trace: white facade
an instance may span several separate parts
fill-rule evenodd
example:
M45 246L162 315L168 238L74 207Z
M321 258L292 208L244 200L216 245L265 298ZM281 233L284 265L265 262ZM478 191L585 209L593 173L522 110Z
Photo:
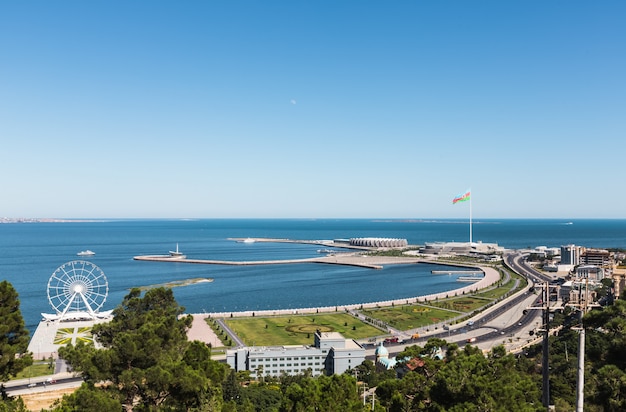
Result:
M266 347L244 347L227 351L227 362L235 371L246 370L253 372L252 376L258 378L265 376L280 376L281 374L294 375L300 374L310 370L313 377L323 374L340 374L362 363L365 359L365 349L355 341L351 339L346 339L340 334L336 332L319 332L315 333L314 346L302 345Z
M377 238L370 237L366 238L352 238L349 240L349 244L354 246L375 247L404 247L408 246L408 242L406 239L392 238Z

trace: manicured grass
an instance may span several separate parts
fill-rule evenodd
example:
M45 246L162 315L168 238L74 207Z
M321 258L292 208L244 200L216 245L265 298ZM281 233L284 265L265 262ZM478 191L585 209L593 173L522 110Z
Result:
M230 318L225 320L229 327L248 345L267 345L312 344L315 329L340 332L347 338L361 339L385 334L387 324L401 331L431 326L437 323L446 322L454 318L463 317L474 314L478 310L526 286L525 280L514 273L509 272L510 278L508 282L500 286L488 288L480 292L431 301L424 304L412 304L361 310L362 314L367 317L372 324L379 324L381 330L366 324L345 313L301 315L273 317ZM516 290L511 290L517 278L519 285Z
M31 377L43 376L52 374L54 370L50 368L48 362L37 362L18 373L16 377L11 379L23 379Z
M318 329L324 332L339 332L346 338L359 339L382 334L379 329L364 323L350 315L342 313L334 314L320 314L266 317L226 318L225 323L248 345L262 346L279 345L312 344L314 339L314 333Z
M429 305L436 306L444 309L448 309L460 312L470 313L484 306L490 302L483 299L477 298L471 295L466 296L437 300L429 302Z
M364 315L370 318L380 320L400 330L406 330L428 326L432 324L441 322L459 315L458 313L444 309L440 309L417 304L415 305L406 305L373 309L369 309L361 311Z
M498 287L479 293L476 294L476 296L481 296L485 298L493 299L497 299L501 297L507 293L511 292L512 284L511 285L507 285Z
M482 297L495 300L500 298L507 294L512 294L526 287L527 281L519 275L509 272L510 280L506 283L498 287L491 289L487 289L478 293L474 294L475 296ZM514 285L516 280L519 280L517 289L512 289Z

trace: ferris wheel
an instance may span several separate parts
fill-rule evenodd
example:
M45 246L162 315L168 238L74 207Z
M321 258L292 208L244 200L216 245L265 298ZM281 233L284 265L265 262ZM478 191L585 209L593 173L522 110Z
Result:
M95 265L87 261L77 260L65 263L54 271L48 282L47 291L49 302L56 312L57 318L61 319L72 316L96 318L100 309L105 303L108 293L108 283L103 271Z

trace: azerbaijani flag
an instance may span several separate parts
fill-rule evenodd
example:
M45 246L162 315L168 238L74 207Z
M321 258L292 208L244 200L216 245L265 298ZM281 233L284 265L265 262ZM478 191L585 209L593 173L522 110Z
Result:
M470 200L470 190L467 190L467 191L463 193L458 195L453 199L452 203L455 204L458 202L462 202Z

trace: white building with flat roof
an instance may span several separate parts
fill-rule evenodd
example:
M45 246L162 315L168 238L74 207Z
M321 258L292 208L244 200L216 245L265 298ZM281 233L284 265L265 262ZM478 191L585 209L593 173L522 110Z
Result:
M259 378L263 376L297 375L310 370L313 377L323 374L340 374L361 364L365 359L365 349L353 339L346 339L340 334L336 332L324 332L316 331L315 335L314 346L304 345L293 345L262 347L245 347L227 350L227 364L236 371L245 370L251 371L253 377Z

